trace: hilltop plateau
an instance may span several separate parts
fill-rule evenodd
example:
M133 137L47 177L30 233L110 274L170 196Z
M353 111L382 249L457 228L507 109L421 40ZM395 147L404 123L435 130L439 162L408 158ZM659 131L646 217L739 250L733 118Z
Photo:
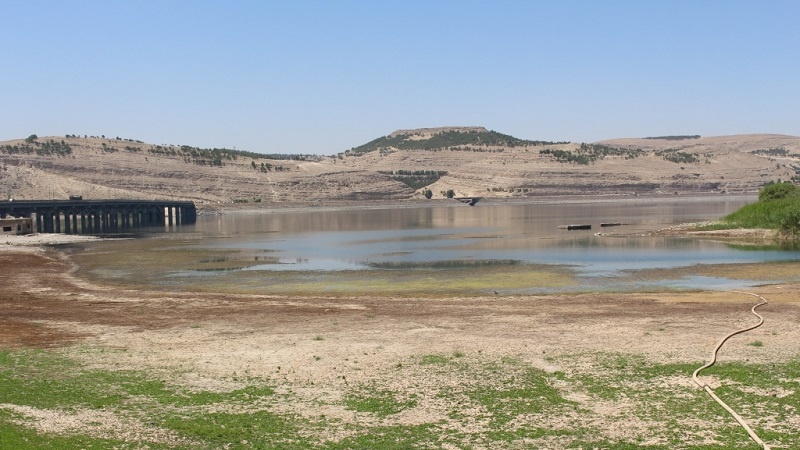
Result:
M762 134L710 137L691 135L617 139L593 143L556 142L521 139L479 127L447 127L397 131L333 156L263 154L226 149L205 149L189 146L147 144L139 140L90 136L36 137L0 142L0 196L6 199L64 199L76 194L88 198L164 198L192 200L208 207L266 207L384 201L423 200L427 190L434 200L449 195L523 199L541 196L609 196L754 193L769 180L800 180L800 137Z

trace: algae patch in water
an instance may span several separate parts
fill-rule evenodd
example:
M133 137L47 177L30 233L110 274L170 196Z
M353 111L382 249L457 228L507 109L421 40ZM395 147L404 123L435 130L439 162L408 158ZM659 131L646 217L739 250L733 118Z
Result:
M549 289L560 288L574 284L573 278L569 271L558 267L520 265L511 267L498 267L463 270L441 269L387 270L365 270L305 272L232 272L213 278L198 280L193 284L193 289L205 291L265 293L291 295L380 295L401 296L410 295L419 296L482 295L493 292L537 288Z
M513 260L476 260L405 263L369 264L358 270L253 270L282 263L270 250L256 249L213 249L198 247L194 241L164 240L132 240L121 242L103 242L88 246L72 255L81 267L82 275L99 281L120 285L186 291L296 295L424 295L437 296L450 295L483 295L501 291L516 292L522 290L563 288L575 284L572 271L568 268L560 266L523 264Z

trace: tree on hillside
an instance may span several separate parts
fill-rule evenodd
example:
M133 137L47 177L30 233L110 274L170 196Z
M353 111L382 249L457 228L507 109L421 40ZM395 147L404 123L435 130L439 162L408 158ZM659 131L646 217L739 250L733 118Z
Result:
M39 137L35 134L31 134L30 136L25 139L26 143L30 144L37 140L38 138Z

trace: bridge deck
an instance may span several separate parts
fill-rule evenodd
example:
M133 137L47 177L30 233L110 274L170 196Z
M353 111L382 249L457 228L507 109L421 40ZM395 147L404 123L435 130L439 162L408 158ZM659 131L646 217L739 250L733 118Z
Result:
M35 219L35 229L39 232L49 232L73 234L96 234L121 231L139 227L188 224L196 222L196 208L193 202L181 201L111 199L101 200L84 200L40 200L8 201L0 202L0 217L31 217Z

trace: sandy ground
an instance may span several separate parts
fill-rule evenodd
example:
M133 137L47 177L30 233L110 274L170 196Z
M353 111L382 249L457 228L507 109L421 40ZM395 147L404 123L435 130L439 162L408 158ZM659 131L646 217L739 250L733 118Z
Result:
M386 368L425 354L466 354L498 359L512 357L549 372L565 370L551 355L626 352L657 362L704 361L720 337L755 320L748 312L754 302L752 296L726 292L627 294L603 293L458 298L310 297L120 290L110 286L97 286L74 276L76 267L63 253L36 245L47 242L58 243L84 238L41 235L0 240L0 266L8 268L0 273L0 348L100 348L123 351L104 352L100 360L94 352L78 352L75 356L101 368L144 369L197 389L226 391L237 387L236 375L281 379L310 401L292 403L291 410L302 415L324 414L344 420L355 420L350 410L319 406L319 400L338 396L350 385L386 379ZM767 325L725 348L722 361L783 362L800 356L800 285L770 285L754 289L771 302L761 310ZM397 419L404 423L420 423L436 419L436 404ZM744 343L757 339L765 344L755 353ZM612 415L617 405L594 405ZM409 389L401 378L390 389ZM675 381L681 386L691 387L690 378ZM631 431L617 430L617 438Z
M201 371L273 371L275 366L290 367L313 378L321 366L306 367L303 348L289 342L320 334L336 334L338 338L322 344L313 343L315 351L348 353L354 347L383 347L382 355L394 357L417 353L422 349L447 352L467 348L506 352L520 351L519 342L534 346L532 354L575 346L611 351L622 347L657 358L703 359L710 343L735 322L746 319L750 297L725 293L635 294L601 294L460 298L444 299L351 297L317 298L161 292L141 290L118 291L112 288L92 285L71 275L74 268L62 254L37 248L33 252L13 245L0 253L3 267L26 267L20 271L4 271L0 277L4 288L0 293L3 324L0 339L1 346L52 346L85 338L115 346L137 346L151 339L171 342L164 352L174 350L176 359L203 360L196 355L217 351L208 345L218 335L229 335L220 345L254 349L267 344L291 345L291 353L276 349L268 359L258 352L259 363L252 366L236 351L229 351L214 363L204 363ZM786 340L786 345L770 346L796 351L800 333L791 331L799 319L800 295L796 286L764 286L755 291L768 296L772 304L763 309L774 326L788 331L769 339ZM675 332L646 342L636 338L652 327L673 327Z
M49 347L86 340L107 346L157 350L153 366L163 366L166 361L195 367L198 373L224 375L247 370L254 374L269 373L279 366L288 369L297 377L315 379L329 375L329 365L360 348L381 351L364 359L379 364L381 359L395 359L426 352L451 352L469 349L506 354L524 354L532 360L542 359L540 354L572 348L609 352L623 349L648 356L654 360L703 360L719 335L748 320L752 296L722 292L628 294L600 293L535 296L450 298L444 299L374 297L309 297L160 292L141 290L120 290L91 284L71 276L71 263L53 251L41 253L1 253L0 258L4 267L25 267L24 271L5 271L0 277L4 288L0 294L0 346ZM800 318L800 290L795 285L772 285L754 289L771 301L763 310L775 335L758 337L770 341L771 354L762 357L783 360L800 352L800 331L796 326ZM326 363L311 365L306 363L316 351L329 355ZM641 340L642 334L657 328L666 330L653 339ZM311 340L317 335L329 337L319 342Z

